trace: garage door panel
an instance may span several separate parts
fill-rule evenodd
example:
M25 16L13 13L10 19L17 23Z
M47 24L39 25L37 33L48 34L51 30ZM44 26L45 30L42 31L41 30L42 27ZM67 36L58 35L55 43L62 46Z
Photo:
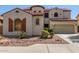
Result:
M63 25L55 25L54 28L54 32L57 33L74 33L74 25L67 25L61 24Z

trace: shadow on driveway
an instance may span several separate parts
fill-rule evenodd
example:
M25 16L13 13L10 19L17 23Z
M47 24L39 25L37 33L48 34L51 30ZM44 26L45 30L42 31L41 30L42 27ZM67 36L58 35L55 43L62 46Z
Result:
M79 43L79 35L75 35L77 36L72 36L68 37L71 41L75 43Z
M71 36L67 38L74 39L79 39L79 35L75 35L77 36Z

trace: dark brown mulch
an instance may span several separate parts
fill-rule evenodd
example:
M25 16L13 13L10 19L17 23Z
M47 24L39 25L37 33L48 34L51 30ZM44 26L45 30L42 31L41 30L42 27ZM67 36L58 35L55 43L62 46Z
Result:
M6 39L8 41L3 42L0 42L0 46L27 46L35 44L68 44L68 42L57 36L55 36L51 39L39 39L39 37L37 37L26 39L21 39L11 38L13 39L9 38L5 38L1 40L4 40Z

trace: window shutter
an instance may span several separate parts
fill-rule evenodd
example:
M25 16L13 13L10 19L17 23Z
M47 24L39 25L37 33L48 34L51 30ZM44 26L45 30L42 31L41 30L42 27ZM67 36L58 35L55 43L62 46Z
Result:
M26 32L26 19L25 17L22 21L22 31Z
M9 20L8 24L10 25L8 25L9 29L8 27L9 32L13 32L13 21L10 17Z

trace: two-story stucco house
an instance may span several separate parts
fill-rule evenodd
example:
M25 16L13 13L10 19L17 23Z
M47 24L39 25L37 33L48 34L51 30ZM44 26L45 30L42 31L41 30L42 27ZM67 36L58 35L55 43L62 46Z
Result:
M44 7L39 5L36 5L32 6L28 9L24 9L16 8L7 12L2 15L3 17L3 35L16 35L18 31L23 31L27 33L27 35L33 36L34 35L41 35L41 31L46 27L53 28L54 32L57 33L75 33L79 32L78 24L79 22L77 22L77 20L72 20L71 17L71 10L65 9L61 9L56 7L51 9L47 9ZM78 15L77 18L78 19Z

